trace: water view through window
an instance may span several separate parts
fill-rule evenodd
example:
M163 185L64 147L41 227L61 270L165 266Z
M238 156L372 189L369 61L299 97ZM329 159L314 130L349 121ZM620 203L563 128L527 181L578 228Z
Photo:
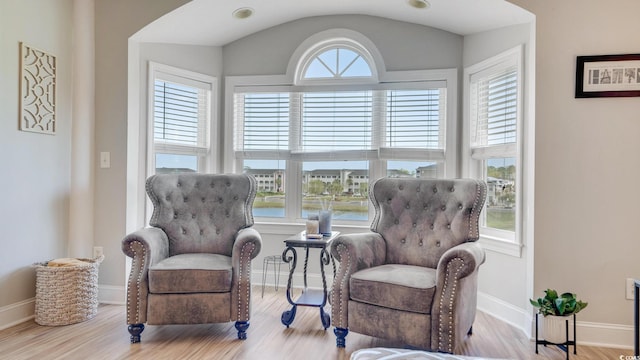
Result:
M333 220L368 220L368 185L369 173L367 161L323 161L321 162L304 162L302 182L303 193L301 218L307 218L310 213L316 213L320 210L331 210Z
M368 193L369 189L369 161L307 161L302 163L302 190L300 218L307 218L311 214L317 214L321 209L331 209L333 219L351 221L368 221L369 203ZM285 218L286 191L285 160L255 160L244 160L244 172L252 175L257 179L258 189L253 212L255 217L278 218ZM413 177L432 178L436 177L438 163L433 162L407 161L387 161L387 176L394 177Z
M516 173L515 158L510 157L508 158L493 158L485 161L486 170L487 194L486 209L485 214L487 227L503 230L511 231L515 231L516 223L515 218L516 190L515 185Z
M253 208L253 213L254 217L266 217L283 218L285 215L285 160L244 160L243 171L244 173L252 175L256 178L257 186L257 192Z

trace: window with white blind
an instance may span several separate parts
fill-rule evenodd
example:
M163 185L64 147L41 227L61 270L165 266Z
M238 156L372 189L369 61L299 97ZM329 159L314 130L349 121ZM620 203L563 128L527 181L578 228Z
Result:
M372 177L388 176L441 177L444 158L444 134L446 114L446 88L438 88L442 82L424 82L421 89L401 90L315 91L298 92L293 86L290 92L270 92L268 86L262 88L266 92L243 92L238 87L234 96L234 154L239 168L257 177L260 188L254 212L257 217L283 217L304 218L310 212L331 205L336 220L368 221L368 184ZM288 215L285 208L292 188L300 188L301 198L294 200L296 205ZM373 166L380 170L373 176L370 170Z
M150 126L149 173L204 172L209 168L211 156L210 152L211 108L212 91L215 85L215 79L207 76L159 64L150 63L149 69L150 89Z
M471 66L465 70L465 80L467 84L468 100L467 119L469 131L468 145L470 156L469 167L471 176L481 177L487 182L488 190L486 208L482 215L481 231L484 236L494 239L516 241L520 226L521 210L520 197L521 140L520 130L521 126L522 52L521 48L516 48L476 65Z
M299 220L323 208L331 207L336 224L369 220L368 186L371 181L383 176L444 177L447 122L456 120L448 114L452 107L447 98L455 81L455 69L445 73L425 71L397 72L384 83L378 83L368 55L360 52L350 43L345 49L335 44L310 53L315 55L304 58L296 76L302 84L283 85L275 76L272 84L266 76L256 80L251 77L227 77L228 88L234 90L228 107L233 109L231 116L233 145L230 171L243 171L256 177L259 189L254 206L254 215L258 218ZM357 84L352 81L355 77L363 81Z

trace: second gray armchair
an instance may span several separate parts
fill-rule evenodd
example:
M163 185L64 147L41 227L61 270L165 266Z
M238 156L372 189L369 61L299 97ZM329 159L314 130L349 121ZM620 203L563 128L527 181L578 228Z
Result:
M331 298L332 323L335 327L338 347L344 347L347 334L351 331L380 338L396 340L403 344L433 351L452 353L471 330L476 311L478 268L485 260L485 253L476 241L479 237L478 219L486 197L486 184L477 180L426 180L410 178L382 178L371 185L369 195L375 209L375 216L368 233L342 235L332 242L331 253L340 265L333 283Z

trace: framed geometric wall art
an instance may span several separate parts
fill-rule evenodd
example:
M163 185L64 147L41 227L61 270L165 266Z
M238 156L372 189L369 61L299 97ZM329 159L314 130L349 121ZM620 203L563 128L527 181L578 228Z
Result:
M575 98L603 97L627 97L640 96L640 54L624 54L618 55L577 56Z
M25 131L47 134L55 134L56 130L56 76L57 66L55 56L29 46L21 42L20 47L20 107L19 129Z

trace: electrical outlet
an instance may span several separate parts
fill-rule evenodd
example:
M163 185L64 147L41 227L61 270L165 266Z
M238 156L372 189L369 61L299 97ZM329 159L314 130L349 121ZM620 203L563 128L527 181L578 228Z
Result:
M634 299L635 287L635 283L634 279L630 278L627 278L626 281L626 299Z
M93 249L93 257L95 258L99 258L97 257L103 256L103 247L97 246L96 245Z

